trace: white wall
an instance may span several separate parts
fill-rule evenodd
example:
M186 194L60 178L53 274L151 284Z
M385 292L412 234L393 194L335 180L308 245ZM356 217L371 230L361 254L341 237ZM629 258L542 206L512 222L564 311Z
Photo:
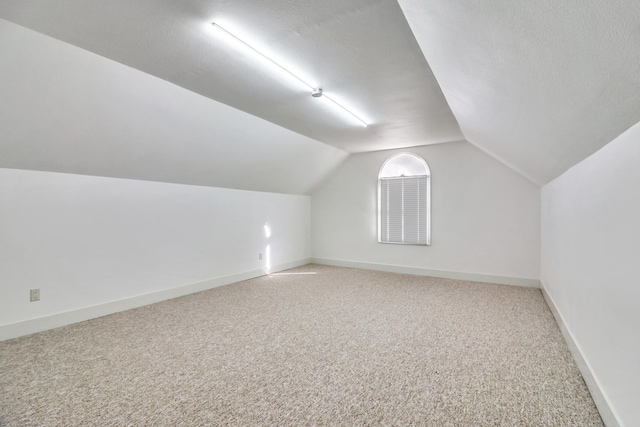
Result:
M539 275L539 232L540 220L539 187L466 142L458 142L398 150L384 151L352 155L312 193L312 256L321 260L340 261L342 265L377 266L386 265L411 267L406 271L451 277L451 273L465 273L454 277L536 286ZM382 164L391 155L402 151L413 152L423 157L429 165L432 173L432 245L428 247L378 244L376 231L377 175Z
M290 195L44 172L0 169L0 339L51 327L130 307L129 303L111 305L107 308L94 306L147 294L160 293L157 297L135 300L146 303L224 283L264 274L266 259L259 260L257 255L271 245L271 263L276 269L307 262L310 255L310 201L308 196ZM81 315L29 323L32 319L81 310ZM29 288L41 288L41 302L29 302ZM200 281L210 282L173 292L161 292ZM271 225L272 237L265 238L264 223Z
M0 167L61 172L295 194L305 194L346 157L347 153L184 89L160 79L65 43L0 19Z
M541 281L597 383L621 424L627 426L640 425L640 305L640 277L638 267L640 260L640 122L612 142L543 188L542 199Z
M264 222L272 225L271 264L285 267L309 259L309 197L273 193L305 194L348 155L344 152L100 56L0 19L0 169L0 205L0 339L53 327L261 274L266 260L258 261L258 252L265 252ZM33 304L28 301L29 288L41 288L42 300ZM230 189L271 191L267 194ZM70 175L35 171L66 172Z

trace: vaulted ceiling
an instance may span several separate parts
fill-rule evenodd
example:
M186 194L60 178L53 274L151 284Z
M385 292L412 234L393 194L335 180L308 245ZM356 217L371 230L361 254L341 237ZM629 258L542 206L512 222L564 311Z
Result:
M478 1L398 0L467 140L511 166L538 184L547 183L612 140L640 120L640 5L637 0L534 0L524 1L502 0Z
M57 0L0 0L1 18L126 65L328 145L350 152L359 152L467 140L536 183L543 185L603 146L640 119L640 8L635 0L491 1L389 0L193 0L181 2L170 0ZM211 22L219 22L261 47L370 122L368 128L361 127L325 102L274 74L235 46L224 42L212 29Z

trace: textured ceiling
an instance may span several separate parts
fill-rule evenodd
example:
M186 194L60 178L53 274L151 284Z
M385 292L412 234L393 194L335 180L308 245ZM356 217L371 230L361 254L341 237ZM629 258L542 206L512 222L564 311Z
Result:
M392 0L232 0L112 0L0 0L0 17L142 71L321 142L352 152L416 146L465 139L540 185L545 184L602 147L640 119L640 9L637 0L490 1ZM209 23L220 22L268 50L370 121L369 128L362 128L265 68L237 48L221 41Z
M484 1L398 0L419 43L467 140L511 166L538 184L547 183L612 140L640 120L640 3L636 0L549 0L527 1L499 0Z
M0 168L47 171L294 194L307 194L347 156L346 152L314 140L119 63L25 28L0 19Z
M145 72L317 140L351 152L367 151L461 140L463 136L396 0L270 0L196 0L186 1L164 0L58 0L0 0L0 17ZM298 87L264 69L251 57L217 37L210 25L211 21L222 22L279 56L288 64L301 70L321 87L366 118L372 126L363 128Z

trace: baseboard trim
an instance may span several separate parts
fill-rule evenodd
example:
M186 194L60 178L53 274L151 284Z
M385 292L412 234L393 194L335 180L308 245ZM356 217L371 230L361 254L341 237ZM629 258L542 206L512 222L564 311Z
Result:
M541 280L541 290L545 300L551 311L563 335L577 366L580 371L589 390L604 423L608 427L621 427L622 425L615 413L607 397L589 363L583 354L581 349L557 308L556 304L545 288L544 284Z
M415 267L396 265L340 260L320 258L311 258L311 263L336 266L399 273L453 279L460 280L517 286L536 288L540 288L540 281L536 279L501 276L472 273L430 269Z
M268 274L265 270L260 269L219 277L162 290L119 300L111 301L66 312L59 313L0 326L0 341L11 339L60 327L151 304L210 289L262 276ZM311 259L305 258L272 267L269 273L273 273L308 264Z

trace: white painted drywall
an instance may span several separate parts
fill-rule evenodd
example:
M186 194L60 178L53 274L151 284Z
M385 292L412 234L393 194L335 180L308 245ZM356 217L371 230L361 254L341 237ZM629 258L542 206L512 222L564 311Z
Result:
M82 1L4 0L0 2L0 17L158 77L200 94L255 115L309 137L351 151L365 151L406 146L416 139L428 144L462 139L459 127L396 1L349 0L297 1L285 0L253 1L191 0L187 2L170 0L98 1L88 6ZM324 98L311 98L309 88L292 81L288 76L221 36L211 25L213 20L266 53L317 87L376 125L365 129Z
M640 122L590 157L572 168L542 189L541 282L556 306L567 328L580 350L600 388L621 425L628 426L640 425L640 284L638 268L640 260Z
M411 267L421 269L529 279L539 279L539 232L540 220L539 187L465 141L399 150L353 154L312 193L312 254L314 258ZM389 156L402 151L412 152L423 157L429 165L432 175L432 246L393 245L377 243L376 224L377 178L380 167Z
M267 260L257 258L270 244L271 266L276 266L308 259L310 254L310 196L291 195L45 172L0 169L0 326L71 311L160 291L196 282L264 269ZM41 288L40 302L29 302L29 288ZM271 236L266 238L264 225L270 225Z
M347 153L278 126L124 65L0 19L0 167L70 173L297 194L305 194L346 157Z
M457 120L466 139L541 185L546 184L608 143L640 119L640 63L638 49L640 42L640 8L637 0L597 0L527 1L500 0L479 1L398 0L403 12Z

